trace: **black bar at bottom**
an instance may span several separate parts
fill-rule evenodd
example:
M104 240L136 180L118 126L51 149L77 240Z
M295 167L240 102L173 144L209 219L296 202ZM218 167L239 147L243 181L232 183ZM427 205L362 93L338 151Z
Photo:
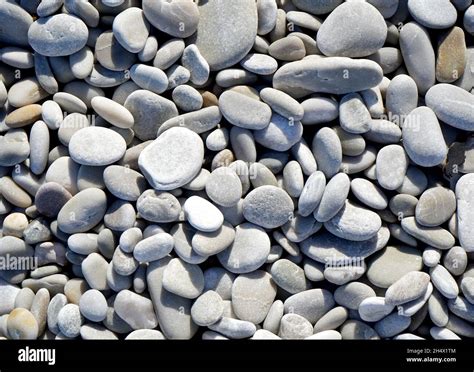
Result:
M153 366L152 370L169 370L169 365L181 368L204 368L208 370L217 369L221 371L241 369L242 371L257 370L267 371L271 368L285 369L292 366L289 371L310 367L311 371L363 370L386 371L390 370L403 371L419 370L440 371L474 371L474 340L452 341L385 341L380 341L181 341L33 341L29 342L11 341L0 341L0 372L40 370L63 371L81 370L85 371L117 368L121 370L128 366L140 371L148 366ZM54 349L54 362L52 357Z

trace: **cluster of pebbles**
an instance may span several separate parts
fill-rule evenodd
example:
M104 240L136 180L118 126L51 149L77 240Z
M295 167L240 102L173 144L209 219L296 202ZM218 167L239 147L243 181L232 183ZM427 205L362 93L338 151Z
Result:
M4 339L416 339L455 339L474 337L474 5L468 0L0 0L0 336Z

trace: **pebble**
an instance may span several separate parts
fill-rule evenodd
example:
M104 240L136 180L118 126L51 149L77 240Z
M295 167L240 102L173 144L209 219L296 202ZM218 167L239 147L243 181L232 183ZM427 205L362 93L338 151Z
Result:
M319 222L323 223L328 221L335 217L344 206L349 193L351 181L347 175L343 173L341 173L334 176L327 184L318 207L315 210L313 214L315 219Z
M61 334L68 338L74 338L80 335L80 329L84 321L84 319L80 312L79 306L74 304L65 304L59 311L57 318L57 322L59 330Z
M400 49L405 62L406 67L410 76L416 83L419 93L423 95L435 84L435 54L427 30L422 26L415 22L409 22L403 26L400 32ZM422 64L418 63L421 59L425 62Z
M204 85L209 78L210 70L209 64L202 55L196 45L192 44L185 48L182 55L181 60L183 65L190 73L190 79L193 84L200 85Z
M28 141L28 137L23 129L12 129L7 132L4 136L0 136L0 165L4 167L8 167L13 166L19 164L27 159L31 151L31 147Z
M271 275L263 271L256 271L252 273L239 275L235 280L232 287L232 305L235 313L239 319L258 324L264 321L276 296L277 288L272 279Z
M454 6L450 1L444 0L437 0L433 1L423 0L410 0L408 3L408 9L411 15L417 22L426 27L436 29L443 29L451 27L456 22L457 16L456 8Z
M328 127L324 127L318 131L314 137L312 146L314 156L317 160L319 170L325 174L326 178L330 178L336 174L341 166L342 158L342 148L341 141L334 130Z
M382 148L377 155L376 166L376 174L377 180L382 187L388 190L394 190L402 186L407 170L409 161L406 153L403 147L399 145L389 145Z
M29 310L21 308L15 308L8 316L7 321L7 328L9 337L14 340L33 340L37 338L39 329L38 324L34 316Z
M132 53L138 53L144 48L148 38L150 29L150 26L148 22L145 18L143 10L135 7L127 9L116 16L113 23L113 33L118 42L128 51ZM133 28L129 27L133 24Z
M386 304L384 297L369 297L362 300L359 305L358 311L362 320L369 322L377 322L381 320L390 314L394 310L394 305L390 305Z
M270 239L266 232L260 227L251 223L243 223L235 228L235 239L231 245L217 255L219 261L225 268L233 273L240 274L252 272L262 266L265 262L270 251Z
M273 88L280 90L295 98L306 95L313 92L336 94L345 94L365 90L378 85L381 81L383 76L383 72L380 66L375 62L363 59L355 60L345 57L328 57L330 58L312 59L298 61L286 64L275 73L273 81ZM344 78L343 70L348 73L349 79Z
M96 253L90 253L82 262L81 266L84 277L88 284L92 289L103 290L109 289L106 278L108 263L100 254Z
M472 195L471 191L474 180L473 176L469 174L462 176L458 182L455 191L456 193L457 209L456 213L457 217L457 228L460 245L468 252L474 251L474 244L472 240L472 231L471 227L472 223L470 219L472 214L471 210L471 206L474 201L471 195Z
M387 288L409 272L422 270L423 265L422 258L420 253L417 249L405 246L389 246L374 256L368 264L367 277L371 283L381 288Z
M197 196L193 196L188 198L183 206L183 210L189 223L195 228L200 231L207 232L213 232L220 228L223 224L224 218L220 210L207 200Z
M440 227L425 227L417 223L414 217L402 218L401 225L404 231L423 242L436 248L443 249L447 249L451 248L454 244L454 237L446 230Z
M359 282L352 282L339 287L334 293L334 298L335 302L344 307L348 309L357 310L359 307L362 301L368 298L375 297L375 293L373 289L369 286L363 283Z
M156 94L160 94L166 91L168 87L168 78L166 74L161 70L155 67L150 66L143 64L134 64L130 69L130 77L141 89L148 90Z
M102 117L110 123L119 128L129 128L133 127L134 123L134 117L126 108L110 99L104 97L96 96L91 101L92 108Z
M198 5L199 21L195 38L195 43L201 53L209 64L211 71L221 70L234 65L245 57L252 47L254 43L257 33L258 21L257 6L255 2L251 0L245 0L234 3L231 5L222 3L218 0L210 0L204 3ZM225 30L220 26L225 23L228 27Z
M191 308L191 314L193 321L197 324L201 326L209 326L215 323L221 319L223 315L224 310L224 306L223 301L219 294L211 290L204 293L198 297Z
M362 241L367 240L375 236L381 227L381 219L375 212L359 207L347 201L344 206L331 220L327 221L324 225L327 230L333 234L341 238L354 241Z
M198 26L200 19L200 12L197 5L192 2L187 1L169 2L162 0L155 1L151 0L143 0L143 12L148 21L159 30L174 37L186 38L194 34Z
M383 210L388 206L388 202L387 198L383 192L375 185L371 182L365 179L361 178L354 178L350 184L352 193L362 202L366 205L372 208L379 210Z
M245 95L231 90L228 90L219 97L219 107L224 117L231 123L241 128L257 130L261 130L269 126L272 115L272 111L268 105Z
M126 144L124 139L117 133L107 128L95 127L87 127L79 130L70 138L69 147L71 157L76 163L91 166L100 166L112 164L122 158L126 150Z
M313 334L313 328L310 322L301 316L294 314L286 314L282 317L280 326L279 335L282 339L292 340L301 339L307 338Z
M293 202L287 193L281 189L274 186L261 186L249 193L244 199L243 210L244 217L250 222L265 228L274 228L284 225L293 215Z
M459 293L459 289L458 285L455 280L449 272L443 265L438 265L430 269L430 274L432 283L441 294L445 297L449 299L453 299L457 297Z
M260 91L260 96L262 100L270 106L273 111L282 116L288 119L292 119L295 121L300 121L304 118L306 113L304 108L302 104L297 101L287 94L276 89L270 88L265 88Z
M48 158L48 152L50 141L50 137L49 130L46 124L41 121L37 121L32 127L30 133L30 169L34 174L38 175L42 174L45 170L47 166Z
M291 294L295 294L304 291L310 287L310 284L305 277L303 269L294 263L286 259L280 259L274 263L271 267L270 272L275 283L280 287Z
M376 323L374 326L375 330L381 338L385 338L392 337L402 332L409 327L411 322L411 318L406 316L401 315L397 313L389 315Z
M106 196L103 191L95 188L91 188L82 191L73 196L70 200L67 201L58 213L58 226L63 232L68 233L85 232L99 223L105 214L106 210Z
M374 53L384 45L387 34L387 27L381 14L371 5L364 2L351 2L339 6L328 16L321 26L317 34L317 44L322 53L328 56L353 57L363 57L368 56ZM341 19L347 20L347 22L340 22ZM371 19L370 23L366 22L367 19Z
M141 170L148 181L155 189L164 191L171 190L184 185L191 181L200 171L204 154L204 146L200 137L195 133L185 128L171 128L162 134L140 154L139 161L139 165ZM193 157L189 157L188 154L193 154Z
M232 339L243 339L248 338L254 335L256 331L256 327L253 323L246 321L231 318L227 317L223 317L217 322L209 326L209 330L210 329Z
M429 107L418 107L408 115L402 125L402 137L405 151L410 158L414 163L423 167L432 167L440 164L445 160L448 150L445 143L442 131L435 113ZM420 133L430 133L429 138L420 140Z
M338 118L339 114L339 103L331 98L323 97L315 97L304 100L301 104L303 106L304 114L302 121L303 125L312 125L325 123L330 122Z
M94 322L99 322L105 319L108 307L106 299L102 293L95 289L92 289L85 292L81 297L79 303L79 308L81 313L85 318Z
M400 305L416 299L423 295L430 281L430 276L424 272L416 271L412 271L404 275L393 284L389 286L385 294L385 301L387 305Z
M203 98L199 92L194 88L188 85L179 85L173 90L172 94L173 102L182 110L188 112L195 111L201 109L203 105Z
M456 210L456 200L454 192L446 188L440 187L434 187L425 191L420 197L416 207L415 213L416 221L423 226L438 226L449 220Z
M154 329L158 324L153 307L152 301L149 299L128 290L122 290L117 295L114 302L114 308L117 313L133 330L146 329Z
M278 62L272 57L265 54L254 53L250 53L240 62L241 66L247 70L258 75L272 75L278 68Z
M326 179L323 173L319 171L316 171L308 177L299 198L298 203L298 212L302 217L306 217L313 213L313 212L319 205L323 196L325 190L326 184ZM287 224L292 222L294 219L290 220Z
M136 260L140 262L149 262L157 260L167 256L172 250L174 245L174 240L172 236L166 233L158 233L140 241L134 246L133 251L133 255Z
M28 46L28 31L33 22L33 18L28 12L21 8L17 3L5 2L2 6L0 13L0 24L7 25L11 22L16 26L14 27L2 27L2 32L0 37L0 41L6 44L10 43L15 45Z
M68 56L82 49L86 44L89 32L87 27L82 20L74 16L67 14L57 14L52 16L41 18L35 21L28 30L28 41L34 50L40 54L49 57Z
M301 316L308 320L312 325L318 322L334 307L335 303L332 294L326 290L322 289L310 289L308 290L304 290L287 298L284 303L284 312L287 313L296 314Z
M306 51L305 46L302 40L295 36L288 36L281 39L274 41L268 48L268 53L274 58L278 60L285 61L294 61L301 60L306 55Z
M136 330L130 333L125 339L128 340L164 340L165 338L163 334L159 331L158 330L140 329L141 330Z
M464 74L466 63L466 48L465 37L463 29L458 27L453 27L450 31L445 34L440 41L437 53L436 76L437 81L441 83L451 83L456 81Z
M411 113L417 106L418 100L418 89L414 80L408 75L401 74L391 80L387 89L386 96L386 106L392 122L402 125L407 115Z

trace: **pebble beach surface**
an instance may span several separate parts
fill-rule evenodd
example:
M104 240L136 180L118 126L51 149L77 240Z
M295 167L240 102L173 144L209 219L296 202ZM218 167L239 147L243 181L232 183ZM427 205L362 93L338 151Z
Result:
M470 0L227 0L0 0L0 339L155 339L455 339L474 338L474 3Z

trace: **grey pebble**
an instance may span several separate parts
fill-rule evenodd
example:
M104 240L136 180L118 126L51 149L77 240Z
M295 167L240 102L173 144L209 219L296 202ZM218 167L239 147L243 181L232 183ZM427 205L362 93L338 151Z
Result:
M107 311L107 302L103 294L97 290L92 289L85 292L81 297L79 303L79 308L82 315L86 318L94 322L99 322L105 319Z
M449 272L443 265L438 265L430 269L430 274L432 283L441 294L445 297L449 299L453 299L457 297L459 293L459 289L458 285L455 280Z
M343 208L349 193L351 182L348 176L342 172L334 176L327 184L318 207L314 210L314 218L319 222L327 222L337 215L338 212Z
M224 308L223 301L219 294L211 290L204 293L198 297L191 308L191 314L193 321L197 324L201 326L209 326L215 323L220 320L223 314Z
M357 310L361 302L366 299L371 297L375 297L375 291L369 286L363 283L359 282L352 282L345 285L339 287L335 290L334 295L334 300L340 305L345 307L349 309Z
M136 260L140 262L149 262L153 261L158 260L166 256L172 251L174 244L174 240L172 236L166 233L158 233L140 241L136 244L133 250L133 255Z
M389 145L382 148L377 155L376 166L376 172L377 180L382 187L388 190L394 190L400 187L402 184L408 168L408 157L402 146L398 145Z
M35 51L45 56L51 57L66 56L73 54L83 48L86 44L88 36L88 30L83 21L76 17L66 14L57 14L52 16L39 19L32 24L28 31L28 41ZM64 35L66 37L59 37Z
M251 337L256 331L256 327L253 323L246 321L224 317L217 322L209 326L209 329L222 334L232 339L243 339Z
M385 300L387 305L400 305L416 299L423 295L430 281L430 276L424 272L416 271L412 271L404 275L389 287L388 288L385 294Z
M297 265L290 261L286 259L281 259L272 264L270 271L273 279L277 285L289 293L294 294L304 291L310 287L310 284L305 277L304 270Z
M114 303L114 308L118 315L135 330L142 329L152 329L156 327L158 323L155 314L151 300L128 290L123 290L117 294Z
M72 338L79 336L81 327L84 321L78 306L74 304L67 304L60 309L57 318L58 326L59 330L65 337Z
M333 177L340 169L342 160L342 148L340 140L335 131L328 127L324 127L318 131L313 140L312 147L313 153L317 162L319 170L324 173L327 178Z
M280 326L279 335L282 339L292 340L299 339L303 339L312 335L313 333L313 328L310 322L301 316L300 315L289 313L291 314L286 314L282 317Z

